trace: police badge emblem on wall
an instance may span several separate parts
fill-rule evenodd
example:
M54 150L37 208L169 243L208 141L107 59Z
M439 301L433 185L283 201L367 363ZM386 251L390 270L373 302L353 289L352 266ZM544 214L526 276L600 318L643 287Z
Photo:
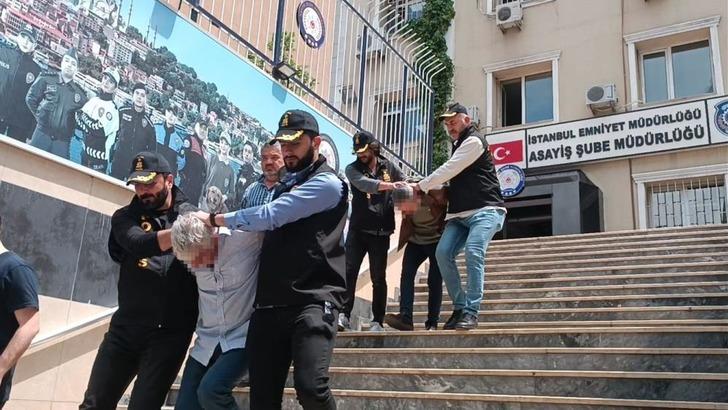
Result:
M316 49L323 45L325 38L325 28L323 16L316 5L311 1L306 0L299 4L297 11L297 22L301 36L309 47Z
M715 110L714 122L719 132L723 134L728 136L728 99L722 101L715 105L716 112Z
M525 173L521 168L515 165L509 164L498 169L497 174L501 189L501 193L504 198L509 198L517 195L522 192L525 186Z

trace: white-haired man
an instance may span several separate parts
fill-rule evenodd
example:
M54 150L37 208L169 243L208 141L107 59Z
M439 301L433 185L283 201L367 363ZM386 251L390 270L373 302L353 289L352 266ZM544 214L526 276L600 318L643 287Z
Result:
M196 330L197 337L191 350L183 374L176 409L238 409L237 405L231 392L247 371L248 360L245 348L249 320L252 313L258 274L258 264L263 234L255 232L231 231L225 228L213 229L191 214L178 217L171 230L172 246L175 256L184 262L195 275L199 291L199 315Z

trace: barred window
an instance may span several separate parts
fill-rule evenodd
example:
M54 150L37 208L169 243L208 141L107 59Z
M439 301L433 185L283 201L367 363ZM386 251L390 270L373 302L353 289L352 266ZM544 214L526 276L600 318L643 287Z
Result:
M663 181L651 184L647 187L648 197L649 228L689 226L728 223L725 180L723 176L716 175L707 177L672 181Z

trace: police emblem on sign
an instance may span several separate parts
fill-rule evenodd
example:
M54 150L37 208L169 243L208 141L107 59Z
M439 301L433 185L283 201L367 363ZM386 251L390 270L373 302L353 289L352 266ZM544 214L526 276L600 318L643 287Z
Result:
M508 198L518 195L524 188L526 179L524 171L519 167L515 165L509 164L498 169L497 174L499 180L502 196Z
M34 82L35 78L34 74L32 73L27 73L26 75L26 79L25 79L27 84L31 84Z
M725 135L728 135L728 99L727 99L720 102L715 106L716 110L714 119L715 125L720 132Z

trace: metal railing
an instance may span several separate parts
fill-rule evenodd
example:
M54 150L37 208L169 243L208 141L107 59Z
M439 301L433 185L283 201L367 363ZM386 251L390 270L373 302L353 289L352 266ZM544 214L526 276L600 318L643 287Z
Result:
M648 186L648 211L650 228L689 226L728 223L726 191L726 185L724 177L717 175L708 177L656 183Z
M288 87L351 134L362 129L372 132L382 142L384 154L399 163L408 174L417 175L427 174L432 167L432 139L434 134L432 78L445 67L417 36L408 21L421 13L422 0L335 0L315 1L323 22L324 41L316 48L310 47L299 33L297 14L303 2L280 0L164 0L236 53L270 74L279 63L285 63L297 70L297 74L289 80Z

